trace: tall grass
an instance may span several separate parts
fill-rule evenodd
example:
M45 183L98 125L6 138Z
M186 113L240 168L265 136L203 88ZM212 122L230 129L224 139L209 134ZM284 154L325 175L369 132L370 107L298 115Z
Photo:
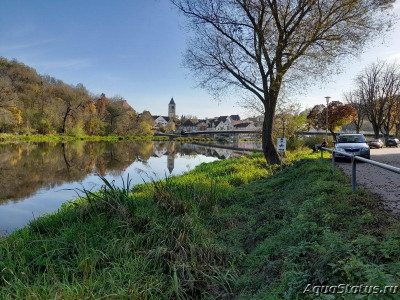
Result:
M397 222L377 207L373 194L363 191L351 194L348 179L337 171L332 178L329 172L329 163L320 163L316 156L303 152L289 155L285 160L286 169L278 173L278 166L268 166L260 154L247 157L204 164L179 177L171 177L132 187L128 177L121 189L103 178L103 188L97 192L82 190L82 198L64 205L58 213L39 218L7 238L0 238L0 299L212 299L216 298L263 299L292 299L315 296L302 294L303 284L368 283L382 285L398 282L400 275L399 227Z
M164 180L136 186L132 190L129 177L119 189L102 177L104 187L95 193L82 189L82 199L66 204L55 214L39 218L0 242L0 298L56 298L60 299L71 298L127 297L132 298L198 298L217 294L230 295L233 275L227 257L232 257L233 253L213 238L215 234L207 220L208 216L218 212L219 202L227 197L238 185L270 176L275 168L267 166L261 156L216 162L210 165L204 163L194 170L180 177L171 177Z

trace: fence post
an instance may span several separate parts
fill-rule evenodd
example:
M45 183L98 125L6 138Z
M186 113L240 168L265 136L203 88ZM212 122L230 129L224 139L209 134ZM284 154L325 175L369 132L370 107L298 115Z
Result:
M356 188L356 160L354 154L351 158L352 174L351 182L352 184L352 192L355 192Z
M320 150L321 154L321 162L323 162L323 151L322 146Z
M334 173L335 169L335 153L336 152L332 151L332 173Z

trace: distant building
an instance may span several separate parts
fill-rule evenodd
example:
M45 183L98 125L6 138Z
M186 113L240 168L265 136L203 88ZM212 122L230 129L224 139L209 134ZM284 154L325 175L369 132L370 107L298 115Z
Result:
M230 117L232 121L240 121L240 116L238 115L231 115Z
M180 126L179 130L182 130L186 132L195 131L222 131L237 130L236 125L241 124L246 122L240 120L240 115L231 115L229 116L221 116L207 119L193 120L187 120ZM252 122L249 122L244 125L237 127L243 130L248 130L257 129Z
M168 117L172 119L173 118L176 116L176 105L173 98L171 98L171 99L168 106Z
M233 130L234 128L234 127L228 119L226 119L225 122L221 121L216 124L215 129L216 130Z
M157 130L160 126L165 127L166 127L168 123L170 120L170 118L169 117L161 116L153 116L154 122L154 126Z
M197 129L197 127L195 123L190 120L186 120L182 125L182 130L186 132L196 131Z
M257 127L253 124L255 123L246 122L242 122L244 123L241 123L234 125L234 129L237 130L257 130Z
M203 131L207 130L208 126L207 122L205 121L207 120L199 120L196 125L197 129L197 131Z
M158 130L161 127L166 128L169 124L169 128L173 128L170 130L175 130L175 124L173 118L175 118L176 114L176 105L173 98L172 97L168 105L168 116L152 116L154 120L154 129Z
M256 117L251 117L244 120L244 122L248 122L253 123L255 127L260 128L262 128L263 122L264 121L264 117L262 116L258 116Z

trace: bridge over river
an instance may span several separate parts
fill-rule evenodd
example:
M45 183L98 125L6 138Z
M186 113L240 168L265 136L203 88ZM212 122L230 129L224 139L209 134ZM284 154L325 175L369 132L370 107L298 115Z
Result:
M233 139L234 140L238 140L240 135L245 134L250 134L254 135L261 136L262 132L259 130L215 130L213 131L195 131L185 132L182 134L175 134L159 133L155 133L154 136L164 136L168 137L172 140L174 138L181 137L202 136L207 136L214 137L230 135Z
M155 133L154 136L164 136L168 137L172 140L174 138L180 137L201 136L207 136L214 137L230 135L234 140L239 140L239 135L244 134L251 134L257 136L262 136L262 130L214 130L212 131L195 131L185 132L182 134ZM325 131L299 131L296 135L307 136L318 135L323 136L326 134ZM375 134L371 133L364 133L365 137L373 138ZM333 136L329 131L328 134L329 136ZM340 131L336 134L340 135Z

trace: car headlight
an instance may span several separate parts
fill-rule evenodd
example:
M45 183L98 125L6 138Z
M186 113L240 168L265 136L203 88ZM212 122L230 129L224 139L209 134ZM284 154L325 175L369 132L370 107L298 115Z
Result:
M360 148L361 152L367 152L371 149L367 148L361 148L361 150Z
M344 148L337 148L336 150L341 152L345 152Z

